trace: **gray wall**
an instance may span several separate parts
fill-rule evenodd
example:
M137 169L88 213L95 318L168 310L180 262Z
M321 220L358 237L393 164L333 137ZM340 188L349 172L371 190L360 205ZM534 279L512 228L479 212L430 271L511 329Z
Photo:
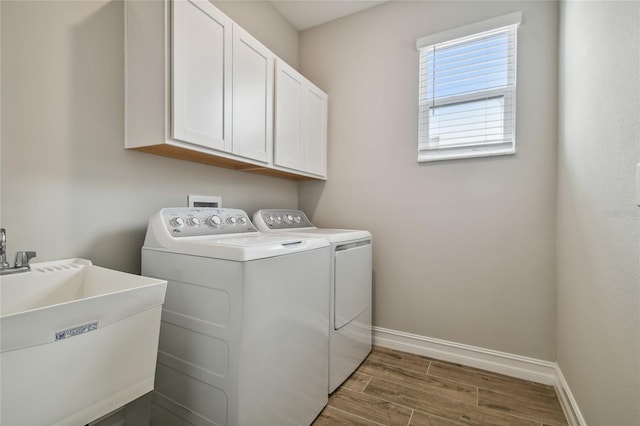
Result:
M558 210L558 362L589 425L640 425L640 252L639 245L640 211L635 205L635 168L640 159L640 2L574 2L563 2L561 13L559 173Z
M243 208L250 212L265 207L298 207L297 182L267 177L123 150L123 45L124 41L123 6L120 1L2 1L1 80L2 87L1 172L1 225L7 229L10 257L17 250L36 249L40 261L72 257L86 257L99 265L138 273L140 266L140 252L149 216L160 207L186 205L186 194L221 195L225 206ZM271 8L262 10L260 28L252 28L253 19L242 19L249 10L239 9L228 13L250 32L260 32L261 41L280 54L297 63L297 31L286 28L280 16Z
M548 360L555 360L555 250L558 4L554 2L479 2L395 1L300 33L300 71L329 94L329 124L328 181L305 183L300 185L300 204L319 226L368 228L374 236L374 321L376 326ZM516 11L521 9L524 21L519 30L517 109L517 156L417 164L418 53L414 41L422 36Z
M330 94L329 182L297 183L123 150L123 8L118 1L5 1L0 1L1 45L0 222L9 232L9 251L36 249L41 261L80 255L100 265L137 273L147 219L157 208L184 204L188 193L221 195L225 205L252 210L269 207L303 207L319 225L367 228L374 232L375 321L378 326L550 360L557 359L589 424L640 424L639 210L634 205L635 165L640 159L638 111L640 107L640 5L636 3L563 2L560 17L560 105L557 204L556 199L556 165L558 8L554 2L394 2L303 32L299 42L295 30L263 2L215 2L221 9ZM519 32L517 156L423 164L416 163L417 117L417 53L413 45L419 36L521 9L525 18ZM557 302L556 297L556 211L557 215Z

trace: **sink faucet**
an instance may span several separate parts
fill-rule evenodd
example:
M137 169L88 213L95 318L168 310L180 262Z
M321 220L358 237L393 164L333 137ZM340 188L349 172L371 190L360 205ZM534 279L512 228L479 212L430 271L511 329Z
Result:
M8 263L6 261L6 255L7 251L6 246L6 231L4 228L0 228L0 275L10 274L22 272L26 272L30 270L30 260L36 256L36 251L20 251L16 253L15 263L13 267Z
M0 228L0 269L3 269L11 267L10 266L6 261L6 232L4 228Z

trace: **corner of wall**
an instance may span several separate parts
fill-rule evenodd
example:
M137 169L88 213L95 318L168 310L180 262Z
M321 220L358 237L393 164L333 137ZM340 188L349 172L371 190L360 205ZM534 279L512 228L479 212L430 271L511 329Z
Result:
M556 382L555 386L559 401L570 426L586 426L586 422L584 418L565 378L560 367L556 362L555 366L556 372Z
M554 386L562 409L570 426L586 426L586 423L559 365L556 363L468 345L433 338L379 327L373 327L373 341L376 345L459 364L538 383Z

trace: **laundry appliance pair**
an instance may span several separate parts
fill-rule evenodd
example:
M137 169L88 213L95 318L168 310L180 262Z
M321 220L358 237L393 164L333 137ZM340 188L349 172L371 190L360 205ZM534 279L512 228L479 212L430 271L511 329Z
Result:
M168 283L162 319L151 419L151 425L309 425L328 402L328 395L353 372L371 350L371 235L365 231L327 230L314 227L303 212L295 210L261 210L254 215L255 226L243 210L223 208L166 208L151 216L142 253L142 275L166 279Z

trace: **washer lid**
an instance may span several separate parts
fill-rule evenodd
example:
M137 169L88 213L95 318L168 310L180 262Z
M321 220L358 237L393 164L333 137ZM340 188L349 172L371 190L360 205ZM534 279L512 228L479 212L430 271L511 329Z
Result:
M188 237L174 240L165 244L161 247L143 247L143 249L159 250L182 254L237 261L247 261L285 255L329 246L327 241L319 238L307 238L291 235L269 235L261 233L251 233L251 235L241 235L230 237Z

